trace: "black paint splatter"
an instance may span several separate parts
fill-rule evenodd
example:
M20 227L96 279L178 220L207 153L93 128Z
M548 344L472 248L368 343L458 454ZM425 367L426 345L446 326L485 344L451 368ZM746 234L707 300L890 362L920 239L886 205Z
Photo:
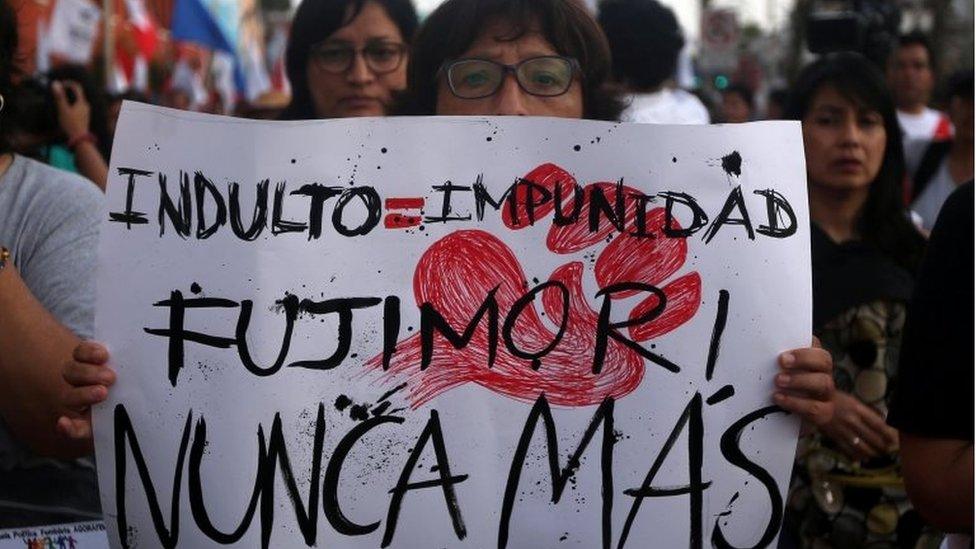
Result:
M202 290L201 286L196 282L192 282L190 289L193 294L200 294Z
M285 297L281 299L275 301L273 305L269 307L269 310L278 314L281 314L285 312L285 301L290 298L294 298L294 295L292 293L285 291ZM304 313L304 309L299 311L301 317Z
M723 157L722 158L722 169L729 175L741 176L741 170L742 156L736 151L733 152Z
M354 420L361 421L366 421L369 417L368 413L369 411L369 406L365 404L356 404L351 407L350 412L350 418Z
M352 405L352 400L347 396L341 393L336 399L334 405L336 409L341 412L347 408L351 403Z
M581 150L581 146L577 144L573 147L574 151L578 151L577 152Z

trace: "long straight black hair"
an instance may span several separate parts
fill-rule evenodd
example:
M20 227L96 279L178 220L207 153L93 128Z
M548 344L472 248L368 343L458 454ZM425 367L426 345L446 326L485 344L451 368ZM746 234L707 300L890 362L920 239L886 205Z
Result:
M860 214L857 227L865 243L873 246L914 274L924 251L925 240L910 221L903 199L903 187L905 179L905 166L901 133L893 101L881 71L863 56L849 51L825 56L806 67L801 73L791 90L787 110L788 118L803 121L816 94L825 86L830 86L843 96L858 105L877 112L882 116L886 134L885 150L880 171L870 185L867 199Z
M418 17L411 0L303 0L297 10L293 20L288 44L286 50L286 71L292 90L292 100L278 118L285 120L310 119L317 118L312 102L306 73L309 53L312 47L322 42L338 30L352 21L359 13L367 2L374 2L383 8L399 30L406 44L410 45L418 24Z

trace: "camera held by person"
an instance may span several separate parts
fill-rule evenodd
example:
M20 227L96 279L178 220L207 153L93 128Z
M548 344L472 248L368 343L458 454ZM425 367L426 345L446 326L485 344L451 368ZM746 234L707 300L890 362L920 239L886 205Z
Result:
M887 0L849 0L838 3L815 2L813 10L806 22L807 47L811 53L820 54L842 51L852 51L860 53L880 67L884 67L884 61L897 40L901 16L900 10L896 4Z

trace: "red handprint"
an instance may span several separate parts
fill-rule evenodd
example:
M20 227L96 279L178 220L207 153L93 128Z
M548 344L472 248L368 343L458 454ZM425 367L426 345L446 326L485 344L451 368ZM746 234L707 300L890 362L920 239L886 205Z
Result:
M449 344L434 345L428 368L421 369L424 350L420 333L400 342L383 377L407 380L410 405L415 408L444 392L470 382L519 400L532 401L544 392L552 405L583 406L600 403L606 397L620 398L638 387L644 376L644 359L634 350L616 339L608 339L602 369L595 374L592 367L597 341L598 317L582 290L583 262L573 261L556 268L540 294L544 313L539 313L532 302L523 307L507 333L514 347L528 352L548 350L540 361L514 354L507 345L497 345L493 364L489 368L490 338L497 337L484 321L478 325L467 344L458 350ZM701 281L697 271L686 274L661 287L685 262L688 246L683 238L665 238L660 232L665 216L663 207L644 213L641 237L624 231L610 238L619 227L610 222L595 226L578 214L591 211L590 202L622 189L625 194L624 208L615 212L624 227L632 227L645 208L638 205L638 193L618 183L595 183L581 189L571 175L553 164L543 164L522 178L530 184L515 186L513 202L502 210L503 223L514 231L526 227L528 222L552 214L557 206L564 220L578 216L577 222L554 222L547 235L546 248L558 254L576 253L610 239L595 262L594 274L600 289L628 281L657 286L665 297L664 307L651 320L628 327L630 338L640 343L670 332L693 317L700 305ZM509 312L527 292L526 276L515 254L498 238L481 230L463 230L440 239L423 254L414 273L414 293L418 305L429 303L454 329L463 331L492 292L499 311ZM641 301L629 315L632 322L660 306L658 294ZM382 356L375 357L365 364L369 370L382 369ZM556 332L541 319L544 315L560 325ZM636 292L615 292L611 298L624 298Z

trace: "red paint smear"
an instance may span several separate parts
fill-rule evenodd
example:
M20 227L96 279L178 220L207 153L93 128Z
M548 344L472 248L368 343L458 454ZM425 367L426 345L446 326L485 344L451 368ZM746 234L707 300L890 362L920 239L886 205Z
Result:
M543 188L552 196L557 186L559 186L562 206L561 212L569 214L572 210L572 204L574 188L576 181L572 175L557 165L548 163L539 166L524 176L521 180L533 183ZM514 201L515 205L515 216L512 215L512 210L507 200L502 209L502 218L504 225L510 229L517 230L531 226L529 213L530 193L533 197L532 204L541 201L545 197L538 195L539 191L530 185L520 184L515 187ZM535 222L547 218L555 209L555 202L551 198L544 203L533 208L531 219Z
M645 214L647 236L636 237L628 233L622 234L611 242L601 253L596 261L595 274L598 283L601 288L621 282L641 282L657 286L673 274L684 264L687 253L687 241L682 238L667 238L661 232L665 219L665 208L657 208ZM620 292L613 295L617 298L621 298L636 294L638 292Z
M512 356L500 340L494 368L487 368L487 326L483 319L467 347L457 350L440 336L435 336L433 359L427 371L420 371L421 346L419 333L400 343L385 377L407 377L410 406L417 408L447 390L469 382L474 382L492 391L526 402L534 401L540 393L545 393L550 403L562 406L585 406L598 404L608 396L618 398L634 390L643 379L644 369L642 357L611 339L602 373L592 374L596 316L586 303L581 287L582 266L577 263L558 268L552 277L569 284L571 296L570 315L564 339L542 360L540 370L532 370L530 361ZM496 298L501 314L505 315L525 292L523 270L511 250L497 238L483 231L471 230L452 233L431 246L420 260L415 273L414 288L418 303L430 302L456 330L463 330L488 293L497 286ZM521 313L513 339L518 347L527 351L542 349L550 343L556 334L556 327L545 324L533 304ZM561 316L561 300L556 290L543 292L542 302L551 301L553 295L557 304L545 314ZM382 369L382 359L377 355L366 364L368 369Z
M385 208L388 210L413 209L419 209L423 207L426 199L422 198L385 198Z
M563 226L552 225L547 237L547 247L552 251L559 254L566 254L578 252L604 241L617 229L601 211L600 220L597 231L590 231L588 219L592 195L595 189L601 190L611 206L616 202L618 184L607 182L601 182L587 185L584 189L585 194L582 207L577 222ZM633 230L636 213L636 201L631 195L638 192L634 189L623 185L620 192L624 195L624 227L628 230Z
M422 218L418 216L410 216L393 213L385 216L384 221L384 226L388 229L399 229L412 227L420 225L422 222Z
M662 288L666 298L665 310L653 321L629 327L630 336L633 340L643 342L670 332L692 318L698 311L701 301L701 280L698 272L693 272L677 279ZM651 296L639 303L629 316L631 320L635 319L655 308L658 304L658 299L656 295Z
M596 376L592 371L598 317L582 289L583 263L571 262L558 267L548 280L561 282L569 292L568 312L563 310L562 292L550 287L538 295L544 315L532 303L523 309L512 336L517 347L529 352L547 347L553 340L565 311L567 327L560 342L544 357L540 368L533 371L530 361L510 354L500 334L493 368L488 368L487 318L482 319L468 345L459 350L435 333L432 361L425 371L420 370L422 348L419 333L399 342L388 371L383 372L381 354L366 363L367 370L380 371L387 382L408 382L408 404L416 409L448 390L472 382L492 391L527 403L545 393L550 403L561 406L586 406L598 404L609 395L617 399L635 390L644 378L644 360L634 351L613 339L609 340L603 370ZM414 291L417 304L430 303L456 331L463 331L490 291L497 287L495 297L500 311L499 330L513 304L530 289L520 263L514 254L499 238L478 229L454 232L431 245L418 262L414 277ZM657 208L645 214L647 236L634 236L627 232L614 236L599 255L593 272L600 288L616 283L638 281L657 286L677 272L687 259L686 239L665 238L660 232L664 219L664 208ZM652 321L629 328L631 339L643 342L668 333L692 318L700 306L701 280L697 272L687 273L661 288L666 298L665 310ZM550 226L546 244L551 251L562 254L581 251L606 241L616 229L602 214L599 231L589 232L588 211L592 189L601 189L612 206L618 185L601 181L587 186L578 222L568 226ZM559 186L562 196L562 214L571 214L576 181L568 172L553 164L542 164L523 177L551 193ZM527 226L530 195L526 185L517 185L515 193L515 217L506 202L501 213L504 224L515 231ZM634 190L623 186L626 229L636 231L637 202L630 195ZM657 296L650 296L636 306L629 316L633 321L658 305ZM551 200L534 208L535 222L550 216L556 207ZM387 227L391 227L391 218L420 219L392 214L386 217Z

